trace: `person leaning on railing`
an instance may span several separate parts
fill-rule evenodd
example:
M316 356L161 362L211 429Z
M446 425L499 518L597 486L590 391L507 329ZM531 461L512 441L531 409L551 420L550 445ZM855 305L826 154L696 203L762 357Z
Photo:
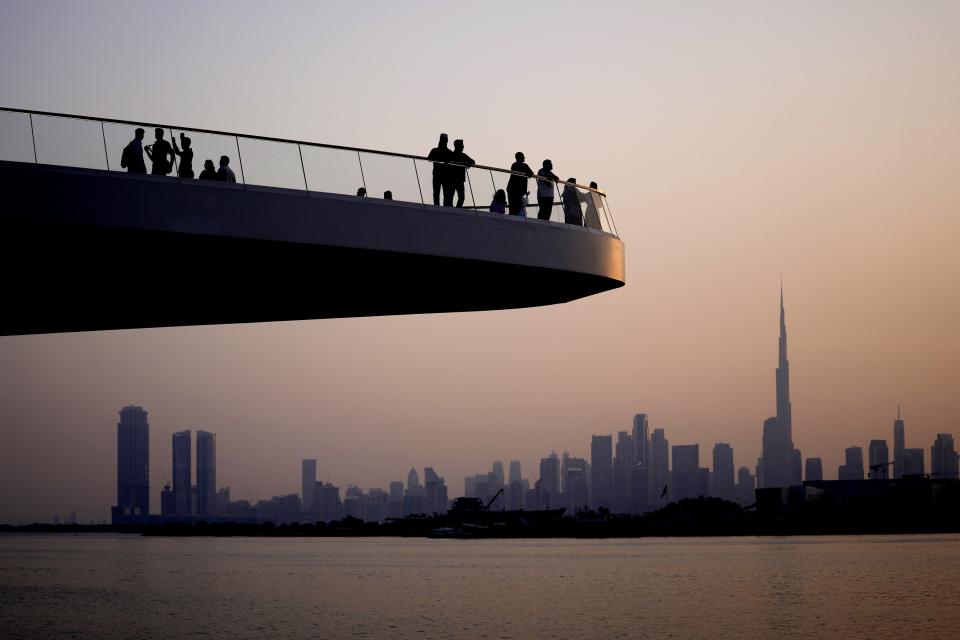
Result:
M565 223L579 226L583 226L583 213L580 204L580 194L576 187L576 178L569 178L563 190L561 196L564 212Z
M465 199L465 185L467 168L474 165L475 161L463 151L464 145L463 140L459 139L454 141L454 149L450 158L451 162L455 163L448 166L447 170L452 192L456 194L457 198L456 208L462 207Z
M507 188L507 195L509 206L509 213L512 215L521 215L521 211L524 207L523 197L528 193L528 178L534 175L532 170L524 161L526 156L521 152L516 152L515 157L516 161L512 164L510 169L513 174L508 181Z
M555 191L554 184L560 180L552 171L553 167L551 160L545 159L542 164L542 168L538 171L537 196L539 207L538 218L541 220L549 220L551 216Z

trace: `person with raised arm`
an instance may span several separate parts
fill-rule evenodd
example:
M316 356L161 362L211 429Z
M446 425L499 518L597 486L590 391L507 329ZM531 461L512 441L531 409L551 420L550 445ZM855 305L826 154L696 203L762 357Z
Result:
M510 215L521 215L521 211L524 207L524 197L528 193L528 178L534 175L532 170L525 162L525 155L521 152L515 153L515 161L510 168L512 174L509 179L507 185L508 209Z
M182 132L180 134L181 149L177 146L175 138L171 140L173 151L180 158L178 170L178 176L182 178L194 178L194 172L192 168L193 152L191 145L191 139Z

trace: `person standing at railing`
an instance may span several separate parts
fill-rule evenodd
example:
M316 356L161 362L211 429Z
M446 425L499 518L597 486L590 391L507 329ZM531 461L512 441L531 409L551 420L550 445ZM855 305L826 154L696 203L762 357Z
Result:
M528 178L534 175L532 169L524 162L525 158L523 152L518 152L514 155L516 161L512 164L510 169L513 175L508 179L507 190L509 213L512 215L520 215L524 206L523 201L524 196L528 193Z
M174 153L170 143L163 139L164 131L162 128L156 128L155 133L156 139L153 145L149 145L145 147L147 155L152 160L152 169L151 173L154 175L166 175L171 172L173 165Z
M228 183L237 183L234 172L229 166L229 157L223 154L220 159L220 166L217 175L219 180Z
M552 171L553 167L551 160L545 159L542 164L542 168L537 173L538 177L537 188L537 196L539 207L538 218L541 220L550 220L555 194L554 184L560 180Z
M595 191L591 191L585 194L580 194L580 200L586 203L586 209L584 217L585 226L599 230L603 229L602 228L599 215L599 210L601 206L600 199L600 195ZM598 184L592 180L589 184L591 189L598 189Z
M121 158L121 167L126 169L130 173L135 173L146 174L146 168L143 156L143 149L142 142L145 135L145 131L142 127L135 130L135 137L123 150Z
M563 205L565 222L572 225L583 226L583 214L580 203L580 193L576 187L576 178L569 178L564 188L561 196Z
M433 202L435 206L440 206L440 196L442 190L444 206L452 206L453 193L449 179L449 168L447 164L450 160L452 153L448 146L448 137L447 133L441 133L439 139L438 146L431 150L426 159L434 163L432 176L433 192Z
M192 168L193 152L191 145L191 139L181 132L180 139L182 149L177 146L175 138L171 140L174 153L180 157L178 172L178 176L182 178L194 178L194 172Z
M456 163L448 166L450 179L453 191L457 197L456 207L462 207L465 199L465 185L467 168L475 164L474 160L464 153L464 144L462 139L458 139L454 141L454 149L451 155L451 162Z
M219 180L217 173L212 160L207 158L204 163L204 167L203 171L199 174L199 180Z

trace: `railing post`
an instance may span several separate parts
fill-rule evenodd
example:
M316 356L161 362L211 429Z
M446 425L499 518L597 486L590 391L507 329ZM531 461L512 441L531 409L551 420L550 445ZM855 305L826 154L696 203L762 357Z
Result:
M237 148L238 155L239 167L241 171L241 178L244 185L246 184L245 180L245 176L243 171L242 160L242 156L240 151L239 142L239 138L235 134L235 141Z
M33 122L32 113L28 113L29 117L31 129L31 134L32 140L35 159L35 163L38 164L38 160L35 139L34 126Z
M362 165L362 161L359 150L357 151L358 161L360 167L361 175L363 186L365 193L367 193L367 197L370 197L370 195L367 191L367 187L365 182L365 178Z
M471 200L473 203L473 207L475 212L479 213L476 203L469 174L469 168L466 166L465 171L468 186L470 190Z
M105 133L104 124L102 120L100 122L101 126L101 130L103 139L105 155L107 170L110 171L109 158L105 137Z
M173 168L175 173L179 177L178 165L176 152L172 152L173 160ZM174 144L174 136L172 128L169 128L168 130L171 137L170 143L172 151Z
M418 185L418 190L420 194L422 207L426 205L423 196L421 184L419 179L419 175L416 163L416 159L411 158L413 164Z
M297 143L298 152L300 157L301 167L303 172L305 187L305 191L309 194L309 189L306 175L305 171L305 167L302 155L302 151L300 143Z

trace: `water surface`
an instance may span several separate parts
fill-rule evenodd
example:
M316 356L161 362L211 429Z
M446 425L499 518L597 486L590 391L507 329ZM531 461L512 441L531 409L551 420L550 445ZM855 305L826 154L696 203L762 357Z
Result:
M480 638L795 638L960 637L960 535L594 540L469 540L293 538L145 538L130 536L0 535L0 638Z

